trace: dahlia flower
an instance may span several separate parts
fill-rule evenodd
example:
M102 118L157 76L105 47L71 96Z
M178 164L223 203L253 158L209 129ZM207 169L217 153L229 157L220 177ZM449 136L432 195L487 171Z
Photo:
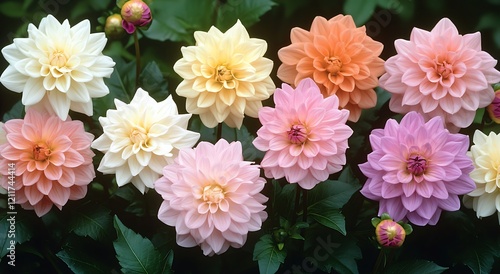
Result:
M474 165L474 169L469 175L476 184L476 189L464 196L464 203L475 210L478 218L489 216L497 212L500 221L500 135L490 131L488 136L476 129L473 138L473 144L469 153Z
M92 143L93 148L105 153L97 170L105 174L116 174L116 180L119 187L131 182L143 194L147 188L153 188L153 184L160 176L165 165L172 163L180 148L190 148L198 141L200 134L186 130L191 114L178 114L177 106L171 96L160 102L156 102L147 92L139 87L129 105L115 98L116 110L108 110L105 117L99 117L99 121L103 128L103 134Z
M327 97L336 94L339 99L339 106L350 111L349 120L354 122L358 120L361 114L361 109L375 107L377 98L374 88L378 85L378 78L384 71L384 61L379 57L384 45L366 35L366 26L356 27L351 16L338 15L328 20L318 15L313 21L309 31L296 27L291 30L291 45L284 47L278 51L279 58L283 63L279 68L277 74L282 81L297 86L302 79L310 77L319 85L323 96Z
M225 139L220 139L215 145L201 141L195 149L182 149L173 164L166 166L163 170L163 176L155 182L155 189L164 199L159 210L158 218L167 225L175 226L177 244L184 247L191 247L200 245L204 255L220 254L226 251L230 246L238 248L244 245L248 232L260 230L263 221L268 217L263 204L267 201L266 197L260 193L266 183L265 179L260 177L260 170L259 166L243 160L241 142L228 143Z
M212 26L208 32L196 31L194 34L196 45L181 48L183 57L174 64L174 71L184 79L176 89L177 94L187 98L186 108L189 113L199 114L204 125L211 128L215 127L218 123L225 122L228 126L240 128L245 114L251 117L258 117L258 112L262 105L262 100L268 99L275 89L275 85L270 77L273 65L272 60L262 57L267 49L267 43L263 40L249 37L247 30L238 19L235 25L224 33Z
M389 58L385 64L386 73L380 78L380 86L392 93L389 106L392 111L402 113L413 111L419 112L427 120L435 116L441 116L448 129L452 131L457 131L468 126L472 123L477 109L488 106L493 100L494 92L491 84L500 81L500 72L495 69L496 61L487 53L481 50L481 37L479 32L461 36L452 22L447 18L442 18L430 32L415 27L411 33L410 40L399 39L395 41L396 55Z
M261 164L265 172L266 177L278 179L284 177L291 183L298 183L303 189L310 189L320 182L326 180L330 174L340 171L346 162L345 152L348 147L347 139L352 135L353 131L345 124L349 115L349 110L339 110L339 101L336 95L325 98L321 95L320 90L315 82L309 78L307 78L299 82L295 90L287 84L283 84L281 89L277 89L274 96L275 108L265 107L260 110L259 117L262 126L257 133L257 137L253 143L257 149L266 152Z
M77 200L83 198L87 192L87 186L95 176L94 167L92 161L94 154L90 148L94 135L85 132L82 121L61 120L58 116L39 112L29 108L24 119L14 119L7 121L4 125L7 141L0 146L0 164L5 167L14 164L16 178L13 186L16 191L16 202L26 209L33 209L38 216L46 214L54 205L61 210L68 200ZM4 188L9 187L8 174L8 169L4 168L0 170L0 185Z
M70 109L91 116L93 113L92 102L91 98L101 97L109 93L108 87L104 84L103 77L109 77L113 71L114 63L111 58L101 54L107 40L104 33L90 34L90 23L87 19L72 27L71 27L66 19L61 25L51 14L42 19L38 29L32 23L28 27L28 38L15 38L13 43L3 48L2 53L9 65L0 77L0 82L7 88L15 92L22 93L22 103L27 107L38 105L50 112L55 113L64 121L67 117Z
M368 162L359 165L361 170L368 178L361 191L364 196L373 200L379 201L379 214L386 212L395 220L401 220L406 217L410 222L420 226L436 224L442 211L454 211L460 209L460 201L458 196L468 193L476 188L469 174L473 169L472 161L466 154L469 143L468 136L461 134L452 134L445 128L441 117L435 117L425 123L422 116L415 112L410 112L403 117L399 125L393 118L387 121L384 129L374 129L370 135L370 140L373 151L368 156Z

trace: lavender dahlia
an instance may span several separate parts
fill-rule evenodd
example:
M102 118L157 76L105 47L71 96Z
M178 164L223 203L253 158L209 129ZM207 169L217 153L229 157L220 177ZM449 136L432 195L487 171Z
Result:
M361 191L364 196L380 203L379 214L386 212L395 220L401 220L406 218L411 222L420 226L436 224L442 211L454 211L460 209L460 202L458 195L466 194L476 188L469 174L473 169L472 161L466 155L469 144L468 136L461 134L452 134L445 128L441 117L434 117L426 123L421 115L415 112L411 112L404 116L399 125L393 118L387 121L384 129L374 129L370 135L370 140L373 151L368 156L368 162L359 165L361 170L368 178Z

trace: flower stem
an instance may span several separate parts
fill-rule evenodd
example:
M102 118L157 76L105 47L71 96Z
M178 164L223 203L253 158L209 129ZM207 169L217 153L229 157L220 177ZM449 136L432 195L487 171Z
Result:
M373 274L381 273L381 272L385 266L385 264L386 258L384 249L381 249L378 256L375 264L373 270ZM382 269L381 267L382 264Z
M307 189L302 189L302 195L303 211L303 222L307 222L307 209L308 205L307 196Z
M140 59L141 55L140 52L139 41L137 33L137 30L136 30L133 35L134 39L135 50L136 62L136 71L135 88L136 90L139 86L139 78L141 70L141 66Z
M217 141L221 139L222 137L222 130L223 124L221 123L219 123L217 127L216 139Z

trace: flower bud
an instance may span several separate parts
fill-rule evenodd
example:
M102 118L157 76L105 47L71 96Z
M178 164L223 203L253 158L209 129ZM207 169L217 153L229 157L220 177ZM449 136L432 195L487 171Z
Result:
M104 29L106 36L112 39L116 39L120 38L123 34L124 33L124 29L122 26L122 18L120 14L113 14L109 16L108 16L106 20Z
M500 124L500 88L495 91L495 96L491 104L486 108L491 119L496 123Z
M152 21L152 17L150 9L148 5L141 0L130 0L123 4L121 11L121 15L123 19L122 23L122 27L126 30L127 33L132 34L137 27L143 27L148 25Z
M396 222L391 219L386 219L380 221L376 227L376 230L375 230L377 242L383 247L400 247L404 241L406 236L406 232L402 225Z

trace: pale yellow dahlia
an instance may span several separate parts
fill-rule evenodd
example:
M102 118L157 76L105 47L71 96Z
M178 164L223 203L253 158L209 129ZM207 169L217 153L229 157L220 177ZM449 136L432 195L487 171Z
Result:
M476 189L470 193L464 196L464 204L469 207L472 207L476 212L478 218L489 216L497 213L500 221L500 134L492 132L487 135L480 131L476 130L473 137L473 143L471 150L468 154L473 160L475 169L470 173L470 177L476 182Z
M189 113L199 114L202 122L208 127L213 128L219 123L224 122L231 127L240 127L245 114L251 117L258 118L258 111L262 106L262 100L268 99L276 87L269 75L272 71L273 63L270 59L262 57L267 49L267 42L261 39L250 38L247 31L239 20L235 25L224 33L212 26L208 32L198 31L194 33L196 45L181 48L183 57L175 63L174 70L184 79L176 89L177 94L187 98L186 108Z

